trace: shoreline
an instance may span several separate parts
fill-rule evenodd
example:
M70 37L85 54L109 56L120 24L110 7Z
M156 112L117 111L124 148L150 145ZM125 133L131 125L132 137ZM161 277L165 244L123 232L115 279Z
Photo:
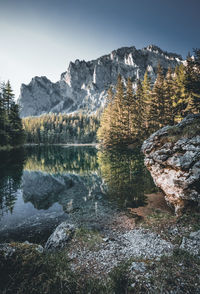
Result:
M76 147L81 146L93 146L95 147L99 145L99 143L68 143L58 144L60 143L56 144L49 144L39 143L41 144L37 143L28 143L24 144L25 148L27 146L60 146L67 147L76 146L74 147L78 146Z

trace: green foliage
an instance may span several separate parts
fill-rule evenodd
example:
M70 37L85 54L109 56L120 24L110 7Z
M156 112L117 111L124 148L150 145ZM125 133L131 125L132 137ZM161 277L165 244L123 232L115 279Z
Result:
M187 60L186 73L186 78L185 82L186 88L189 94L188 105L188 111L191 111L195 113L200 111L200 49L195 49L194 52L194 57L188 56Z
M172 125L178 122L188 114L200 112L200 50L196 49L194 58L188 57L186 66L182 64L176 67L174 72L170 67L165 75L162 68L158 63L157 72L157 77L153 87L147 71L142 82L138 79L135 95L133 92L133 86L130 77L126 83L119 76L116 88L115 94L108 92L108 101L102 115L100 122L100 127L98 131L97 136L100 141L106 148L114 147L125 147L132 144L136 145L141 143L145 139L152 133L166 125ZM123 88L125 83L126 89Z
M34 171L42 171L51 174L74 173L82 174L86 174L90 172L94 172L98 170L98 165L96 155L97 150L89 146L79 147L68 147L66 152L66 149L59 146L31 146L26 149L28 154L24 168L25 170Z
M146 198L145 194L148 191L152 191L155 187L152 179L149 173L146 169L144 165L144 160L142 154L139 152L128 151L118 150L104 150L103 152L99 151L97 155L101 174L107 186L107 195L113 203L117 201L117 205L124 208L129 207L138 207L146 205Z
M130 275L129 270L131 262L124 262L126 263L122 263L116 267L109 273L109 277L111 278L111 283L110 281L111 287L112 289L115 294L124 294L128 293L128 288L130 280Z
M21 120L19 116L19 109L17 104L16 104L14 100L14 96L9 80L6 84L2 83L0 91L0 150L3 149L9 149L9 148L22 145L24 142L24 133L22 128L22 124Z
M119 146L123 147L128 145L138 139L137 134L141 132L142 127L140 127L142 111L144 105L141 99L142 96L138 91L135 96L133 93L133 86L131 80L132 79L128 79L126 91L125 91L122 79L120 75L119 75L116 87L115 95L109 91L108 96L108 101L101 118L100 127L98 131L97 136L101 143L106 147Z
M22 120L24 129L26 136L26 142L29 143L57 144L74 143L90 143L96 141L96 133L99 125L99 121L96 115L88 116L80 114L73 115L61 114L47 114L37 117L27 117Z
M75 277L69 268L69 262L67 255L65 251L59 252L55 254L48 253L44 254L37 252L34 246L23 244L12 244L15 248L15 252L11 259L6 259L1 252L0 259L0 270L1 278L0 289L1 293L32 293L36 294L51 293L76 293L77 285L78 287Z
M10 243L15 249L15 251L11 258L6 258L2 252L0 254L0 273L1 277L0 290L1 293L10 294L16 293L20 294L24 294L28 293L33 294L41 294L78 293L82 294L89 293L96 294L127 293L128 279L128 264L121 265L113 269L113 270L109 275L109 279L102 281L99 279L88 276L83 272L72 272L70 268L70 261L68 257L68 253L66 249L50 253L46 252L42 254L36 251L36 245L29 245L17 243Z
M19 148L15 150L13 150L13 149L8 152L0 152L0 163L1 161L0 168L0 217L9 211L11 213L13 212L14 206L17 196L16 192L20 187L21 183L21 179L23 171L23 166L25 159L24 149Z

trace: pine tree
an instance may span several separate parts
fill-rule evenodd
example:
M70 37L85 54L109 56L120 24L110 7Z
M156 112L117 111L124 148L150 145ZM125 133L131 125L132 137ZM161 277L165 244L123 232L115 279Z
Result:
M157 77L152 90L151 101L149 118L150 124L150 128L151 132L155 131L160 128L164 125L165 106L164 95L164 81L163 70L159 63L158 65L157 72Z
M164 101L165 105L164 106L165 110L164 121L164 125L173 125L174 123L174 117L175 115L173 106L174 88L174 82L172 74L172 70L171 67L169 67L164 81Z
M133 92L133 85L131 79L132 78L128 78L127 85L126 93L125 97L126 101L127 122L127 130L128 128L127 136L127 140L129 144L133 142L132 141L135 136L134 130L135 132L134 123L134 111L136 107L136 101Z
M3 97L5 105L5 109L6 108L8 114L10 112L10 108L13 101L14 97L13 91L11 87L11 86L9 79L3 88Z
M148 130L150 122L149 121L150 117L150 113L151 97L151 79L148 74L148 71L146 71L144 77L144 79L142 83L143 96L143 100L144 106L143 105L144 110L143 117L144 121L145 133L148 134Z
M19 108L17 104L13 101L11 105L10 104L9 117L9 126L10 140L10 144L13 146L18 146L23 144L24 142L24 133L22 125L22 122L19 116Z
M185 72L185 67L182 63L181 65L176 67L175 69L174 80L174 91L173 102L174 116L174 120L175 122L179 122L186 114L186 110L188 102L188 93L186 92L185 83L185 77L186 79Z
M185 86L188 93L189 98L188 101L188 107L187 109L189 112L198 113L200 112L200 49L195 49L194 52L194 57L188 56L187 59L186 73L185 82Z
M9 81L5 84L4 82L1 86L0 99L0 145L3 146L15 146L22 145L24 142L24 133L22 128L22 124L21 120L19 116L19 111L18 106L14 101L14 95L11 86L10 82Z
M114 97L113 91L111 86L108 91L106 102L106 105L102 114L101 119L100 126L97 133L97 136L100 142L104 142L102 143L106 146L109 146L111 143L110 133L111 123L111 116L113 100L113 95Z
M144 99L144 94L142 84L140 78L137 82L137 87L135 97L136 107L134 111L134 124L135 132L137 140L141 141L143 138L146 131L145 120L145 113L146 107Z
M3 86L2 84L0 91L0 146L4 146L8 145L9 141L9 135L7 131L8 129L8 118L4 105L4 101L2 91Z
M122 79L120 75L119 74L116 87L116 91L113 102L110 115L110 138L112 145L123 145L124 143L123 139L124 139L125 128L124 111L123 107L124 99L124 87Z

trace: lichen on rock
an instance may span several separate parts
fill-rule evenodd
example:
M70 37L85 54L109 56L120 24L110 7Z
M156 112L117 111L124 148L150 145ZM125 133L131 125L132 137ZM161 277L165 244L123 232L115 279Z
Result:
M145 155L145 164L152 176L156 185L165 193L165 198L169 204L174 206L177 213L181 211L185 204L192 201L200 205L200 114L189 115L178 124L174 126L167 126L159 130L153 134L143 143L142 150Z
M58 226L48 239L45 245L45 249L50 250L56 249L63 248L72 237L75 231L75 226L66 222L63 222Z

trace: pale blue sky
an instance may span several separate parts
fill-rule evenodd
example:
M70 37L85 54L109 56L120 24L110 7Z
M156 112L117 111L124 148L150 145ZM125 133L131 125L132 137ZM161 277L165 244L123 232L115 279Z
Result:
M17 97L21 83L30 83L31 77L45 75L53 81L59 80L61 73L66 70L69 62L78 58L87 60L94 59L113 50L123 46L134 46L141 48L151 44L156 44L165 50L180 53L185 57L188 51L192 51L192 48L200 47L200 20L199 16L200 6L200 0L171 0L165 1L157 0L58 0L0 0L0 78L5 80L10 79Z

